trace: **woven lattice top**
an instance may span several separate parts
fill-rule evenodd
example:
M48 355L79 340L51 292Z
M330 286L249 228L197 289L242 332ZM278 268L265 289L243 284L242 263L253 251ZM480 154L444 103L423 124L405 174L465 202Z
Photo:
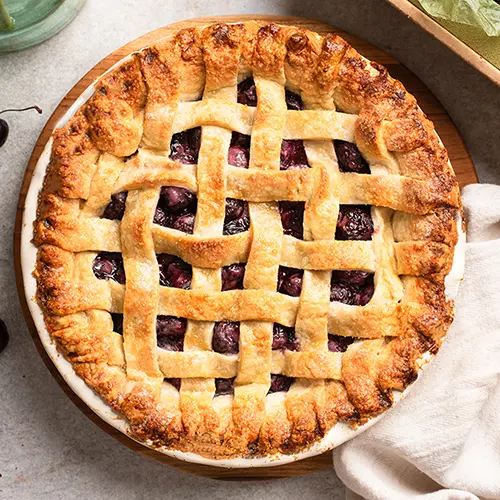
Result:
M297 28L247 23L187 30L129 57L100 79L91 98L66 126L55 133L52 157L35 224L35 242L39 246L38 295L49 330L78 373L129 420L136 435L156 443L211 456L242 456L294 451L316 441L340 419L359 423L392 405L391 389L402 389L415 378L418 357L428 349L436 350L451 321L451 309L444 296L444 277L450 268L456 236L457 185L445 152L429 122L400 83L390 78L382 67L366 60L336 35L324 37Z

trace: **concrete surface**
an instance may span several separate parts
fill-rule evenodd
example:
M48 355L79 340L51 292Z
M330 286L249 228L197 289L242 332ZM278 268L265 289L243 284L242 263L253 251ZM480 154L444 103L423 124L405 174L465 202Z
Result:
M17 298L12 258L12 238L17 198L25 166L42 127L61 99L83 74L109 53L128 41L165 24L188 18L218 14L257 13L299 15L331 23L360 36L383 48L409 67L435 92L456 122L473 156L481 181L498 183L500 153L499 126L500 90L396 11L382 0L320 0L305 2L298 0L242 0L202 2L198 0L157 1L151 0L90 0L73 23L60 34L40 46L18 53L0 57L0 108L38 104L45 112L41 117L33 112L9 116L11 134L7 143L0 151L0 214L0 307L0 315L7 323L12 341L0 359L0 499L39 499L87 498L96 499L198 499L204 498L244 500L270 498L274 500L315 499L343 499L343 487L333 470L292 479L257 483L226 483L192 477L167 467L143 459L111 438L86 418L64 394L43 364L29 336Z

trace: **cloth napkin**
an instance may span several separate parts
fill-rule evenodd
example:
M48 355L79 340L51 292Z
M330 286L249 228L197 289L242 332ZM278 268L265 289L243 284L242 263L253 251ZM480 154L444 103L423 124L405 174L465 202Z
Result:
M433 360L402 401L375 425L359 436L336 449L333 454L335 470L346 486L346 500L393 500L455 500L500 499L500 186L488 185L472 185L463 189L462 198L468 224L465 269L465 277L456 299L455 321L437 357Z

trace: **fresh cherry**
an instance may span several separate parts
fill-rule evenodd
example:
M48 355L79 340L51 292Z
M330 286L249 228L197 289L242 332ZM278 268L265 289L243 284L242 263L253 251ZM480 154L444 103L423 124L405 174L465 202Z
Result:
M4 119L0 119L0 148L4 145L8 137L9 133L9 125ZM40 115L43 111L37 106L30 106L30 107L18 109L7 109L0 111L0 115L1 114L9 112L21 112L33 109L36 110Z

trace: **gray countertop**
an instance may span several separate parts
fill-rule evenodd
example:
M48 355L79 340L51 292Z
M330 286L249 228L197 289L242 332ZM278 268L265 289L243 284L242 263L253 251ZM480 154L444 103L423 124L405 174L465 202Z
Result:
M148 0L90 0L73 23L58 35L40 46L18 53L0 57L0 109L38 104L45 112L41 117L33 112L9 116L11 134L7 143L0 151L0 211L4 214L0 223L0 305L0 316L6 321L12 341L0 358L0 498L32 499L89 498L95 499L156 498L293 499L314 498L318 500L343 498L343 487L333 470L292 479L257 483L232 482L228 483L193 477L142 458L114 440L84 416L63 393L42 362L29 335L17 298L12 257L12 239L17 199L24 170L36 140L46 121L64 95L91 68L106 55L127 42L158 27L183 19L220 14L255 13L298 15L334 24L366 39L387 51L417 74L439 98L458 126L474 159L481 182L499 183L500 177L500 151L499 128L500 92L498 88L382 0L320 0L305 2L298 0L242 0L202 2L197 0L160 1Z

